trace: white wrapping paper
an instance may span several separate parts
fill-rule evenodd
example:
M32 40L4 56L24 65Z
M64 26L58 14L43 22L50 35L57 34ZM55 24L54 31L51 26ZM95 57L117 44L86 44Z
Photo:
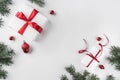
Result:
M32 8L28 6L23 7L25 8L22 7L21 9L17 9L19 10L15 12L15 15L14 13L13 17L10 22L9 26L17 32L18 32L18 31L26 22L20 19L15 16L18 11L20 12L23 12L27 18L29 17L33 9L34 8ZM40 33L35 30L35 29L28 25L24 33L22 34L24 35L19 34L24 37L29 41L36 40L40 35ZM39 13L37 13L37 15L30 21L33 22L34 22L41 26L43 29L44 31L44 28L47 24L48 23L48 19Z
M99 63L95 60L93 60L91 64L87 67L87 66L90 62L92 59L93 58L88 55L84 55L86 56L82 59L81 63L82 62L88 69L93 70ZM101 48L99 47L92 47L89 51L95 56L99 50ZM102 57L101 53L99 53L98 57L97 55L97 60L100 61ZM89 54L89 53L90 52L86 53ZM102 52L102 54L103 54L103 53Z

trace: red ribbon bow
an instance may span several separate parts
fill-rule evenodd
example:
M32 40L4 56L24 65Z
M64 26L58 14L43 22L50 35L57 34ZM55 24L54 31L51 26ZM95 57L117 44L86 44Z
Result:
M33 28L40 33L41 31L42 33L43 28L36 23L31 21L33 20L32 19L37 15L38 11L35 9L33 9L33 10L28 18L27 18L23 12L17 12L16 17L26 22L25 23L18 31L18 34L19 32L22 36L25 31L28 25L29 25Z
M87 55L91 57L92 59L87 65L86 67L89 67L90 65L94 60L98 62L99 63L100 62L97 58L97 56L101 53L102 55L103 47L100 43L99 45L101 47L95 56L91 53L87 54Z
M102 44L100 43L98 44L100 46L100 49L98 51L95 56L86 49L88 49L88 44L87 41L85 39L83 39L86 45L86 48L85 49L79 50L79 53L89 52L89 54L86 54L92 58L92 60L88 63L86 67L89 67L91 63L94 61L94 60L97 61L98 63L101 62L97 59L98 55L100 56L102 53L103 52L103 47L107 46L109 42L109 40L108 37L104 34L105 37L107 41L106 44ZM100 55L99 54L100 54Z

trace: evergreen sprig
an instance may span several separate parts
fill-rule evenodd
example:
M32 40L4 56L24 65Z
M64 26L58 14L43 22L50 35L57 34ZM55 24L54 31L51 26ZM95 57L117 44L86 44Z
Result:
M114 65L117 70L120 70L120 47L116 46L111 46L110 51L110 55L111 56L107 57L107 59L112 65Z
M68 79L66 75L62 75L61 78L61 80L68 80Z
M7 75L7 71L0 69L0 79L6 79Z
M99 80L99 79L96 75L92 74L90 74L86 69L83 73L77 72L76 71L73 65L68 66L70 67L65 67L66 71L72 76L72 80ZM62 75L61 78L61 80L68 80L67 76L66 75Z
M95 74L91 74L88 79L89 80L101 80L98 78L97 77Z
M9 10L8 5L11 5L12 4L12 0L0 0L0 13L2 16L7 15L10 13L10 8Z
M2 43L0 43L0 79L5 79L7 76L7 70L6 72L3 68L4 64L6 66L8 66L13 63L12 59L15 54L13 50L9 48L5 45Z
M29 0L29 1L38 5L41 7L43 7L45 3L44 0Z
M112 75L108 75L106 79L107 80L115 80L115 79Z

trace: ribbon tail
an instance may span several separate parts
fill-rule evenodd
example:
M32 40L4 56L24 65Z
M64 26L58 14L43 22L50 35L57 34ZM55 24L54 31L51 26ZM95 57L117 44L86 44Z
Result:
M40 33L42 32L43 28L34 22L31 22L27 24L31 25L30 26Z
M20 19L26 21L27 19L23 12L17 12L15 16Z
M86 40L84 38L83 41L84 41L86 46L85 49L80 50L77 52L82 53L87 52L88 46L88 44Z
M107 42L104 44L99 43L104 47L107 46L109 43L109 38L104 34L105 37Z
M36 9L33 9L33 10L28 18L28 21L30 21L35 17L38 12Z
M28 25L28 23L26 23L18 30L18 34L19 32L22 36L25 31Z
M92 62L93 62L93 58L88 64L86 67L89 67Z

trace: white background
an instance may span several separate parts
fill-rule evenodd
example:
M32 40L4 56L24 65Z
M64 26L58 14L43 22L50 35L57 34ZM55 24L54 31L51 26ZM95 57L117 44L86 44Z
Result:
M14 60L14 64L7 68L8 72L8 78L5 80L60 80L60 76L63 74L67 74L69 76L64 69L64 67L69 65L71 64L75 65L77 71L81 71L81 73L84 69L88 69L83 65L82 65L81 61L85 54L78 54L78 50L85 47L84 43L82 39L85 38L91 46L88 48L94 47L98 44L95 40L96 36L98 36L102 34L106 34L109 38L110 39L110 43L104 50L103 54L105 55L102 60L101 62L105 65L105 69L101 70L97 67L93 70L87 70L98 75L101 79L101 80L105 80L106 75L110 74L115 76L116 80L120 80L120 72L113 69L115 68L109 64L105 59L109 54L109 49L111 45L118 45L119 47L120 41L120 32L119 28L120 24L120 0L46 0L45 3L46 3L45 7L41 8L34 4L31 4L25 0L13 0L13 4L14 5L10 6L11 10L11 14L9 16L5 17L4 18L5 22L3 27L0 30L0 37L1 35L0 41L3 42L11 47L15 50L16 54L16 55L13 60ZM23 5L29 6L39 10L41 14L42 14L47 17L50 23L47 28L44 32L43 35L39 41L37 41L29 42L32 48L32 52L29 54L24 54L21 49L21 45L23 41L23 37L19 35L9 28L8 24L10 20L14 15L14 13L17 8L22 6ZM13 34L16 38L15 42L9 41L9 36ZM51 9L55 10L56 14L56 16L52 16L48 13Z

